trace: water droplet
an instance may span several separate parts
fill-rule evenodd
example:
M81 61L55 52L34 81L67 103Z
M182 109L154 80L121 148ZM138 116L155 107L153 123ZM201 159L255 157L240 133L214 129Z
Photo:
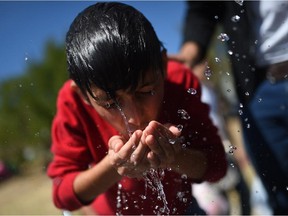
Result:
M243 104L241 102L239 105L240 108L243 108Z
M241 6L243 6L243 4L244 0L235 0L235 2Z
M248 123L246 126L247 130L248 129L250 128L250 124Z
M230 74L227 70L226 74L229 76L230 76Z
M147 197L145 195L141 195L141 198L144 200L146 200Z
M230 145L229 148L229 154L233 155L235 150L237 150L237 147L232 145Z
M216 15L213 17L216 19L220 18Z
M179 200L183 199L184 195L184 192L178 191L177 194L177 198L179 198Z
M230 166L233 168L236 166L232 163L230 163Z
M222 42L227 41L229 40L229 36L225 33L220 33L217 37L217 39L221 40Z
M169 139L169 143L173 145L175 144L177 139Z
M233 51L229 50L228 49L228 54L231 55L233 55Z
M236 23L237 22L240 20L240 16L236 15L232 17L231 20Z
M220 58L216 57L215 56L215 61L216 63L220 63L221 62Z
M238 110L239 115L243 115L243 110L241 109Z
M193 95L197 94L197 90L193 88L190 88L186 91L190 94Z
M209 66L207 64L205 72L204 73L204 74L208 80L209 80L212 74L212 71L211 71Z
M262 100L262 98L260 98L259 97L258 102L261 102Z
M183 130L184 126L180 124L176 126L180 132Z
M245 92L245 95L248 96L250 95L249 92Z
M111 105L110 103L106 103L105 106L106 109L108 109L112 106Z
M227 92L231 92L231 89L227 89Z
M180 119L185 119L186 120L190 119L190 115L187 113L188 112L183 109L180 109L176 112L178 112L178 115L182 118Z
M181 177L183 179L187 179L187 175L186 174L182 174Z
M258 40L255 40L254 43L256 46L258 44Z

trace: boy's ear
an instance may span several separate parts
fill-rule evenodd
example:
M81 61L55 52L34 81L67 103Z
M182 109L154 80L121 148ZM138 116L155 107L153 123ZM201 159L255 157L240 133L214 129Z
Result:
M163 67L164 73L164 77L166 77L167 71L168 58L166 49L165 48L162 52L162 57Z
M89 103L87 96L84 95L81 90L73 80L70 85L71 89L77 93L83 100L86 104L90 105L90 101Z

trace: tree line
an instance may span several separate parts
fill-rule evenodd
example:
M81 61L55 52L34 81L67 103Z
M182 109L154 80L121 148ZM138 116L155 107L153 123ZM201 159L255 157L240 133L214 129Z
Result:
M0 160L11 168L16 171L21 171L25 165L37 161L46 164L50 158L50 143L51 145L50 131L51 123L56 110L56 99L59 88L68 77L64 45L58 45L52 41L48 41L45 47L45 51L43 60L36 62L30 62L27 68L22 75L5 80L0 83Z

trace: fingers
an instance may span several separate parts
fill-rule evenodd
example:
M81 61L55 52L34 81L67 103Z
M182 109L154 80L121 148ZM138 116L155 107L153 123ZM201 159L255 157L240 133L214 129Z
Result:
M174 162L175 158L176 152L174 145L179 142L179 137L181 133L178 128L172 125L164 125L159 123L155 121L151 121L148 125L143 132L139 130L135 131L127 142L123 137L117 136L112 137L109 141L109 155L111 159L111 164L116 168L118 173L122 175L133 177L137 177L142 176L143 173L151 168L165 167L169 165Z
M118 150L118 155L121 159L125 160L129 160L132 154L138 146L142 135L142 131L138 130L133 133L130 139L126 142L124 146L123 145L119 151Z
M163 125L155 121L151 121L145 130L144 133L145 138L145 142L151 150L156 157L158 158L153 160L153 166L159 162L156 160L161 160L161 166L165 165L170 164L175 160L175 155L176 151L175 150L179 144L180 138L178 138L181 134L181 133L178 128L170 124L171 125ZM150 158L155 158L155 156L153 157Z
M118 136L113 136L109 141L109 148L113 150L114 151L113 153L112 164L116 166L120 166L130 160L131 155L136 148L140 140L142 133L141 131L135 131L129 140L125 143L125 142L122 137Z
M151 168L159 168L161 164L161 161L157 155L151 151L147 154L147 158L149 161Z
M109 153L111 160L111 164L116 168L118 173L121 175L132 177L141 177L144 171L150 168L150 164L146 158L149 148L140 141L142 136L142 131L139 130L134 132L130 139L125 143L122 137L118 136L112 137L109 141L109 149L110 147Z

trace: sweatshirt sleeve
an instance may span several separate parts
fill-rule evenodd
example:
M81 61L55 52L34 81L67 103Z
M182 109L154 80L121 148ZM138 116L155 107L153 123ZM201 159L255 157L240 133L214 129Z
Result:
M74 210L79 208L84 205L77 197L73 189L73 184L74 180L80 171L87 170L92 160L91 155L88 150L84 130L79 117L79 111L77 107L77 102L70 99L74 96L67 90L71 89L66 84L66 88L62 89L59 93L57 103L57 112L53 120L51 133L52 139L52 144L51 151L53 154L53 159L48 168L47 173L48 176L53 179L53 199L54 203L59 209Z

